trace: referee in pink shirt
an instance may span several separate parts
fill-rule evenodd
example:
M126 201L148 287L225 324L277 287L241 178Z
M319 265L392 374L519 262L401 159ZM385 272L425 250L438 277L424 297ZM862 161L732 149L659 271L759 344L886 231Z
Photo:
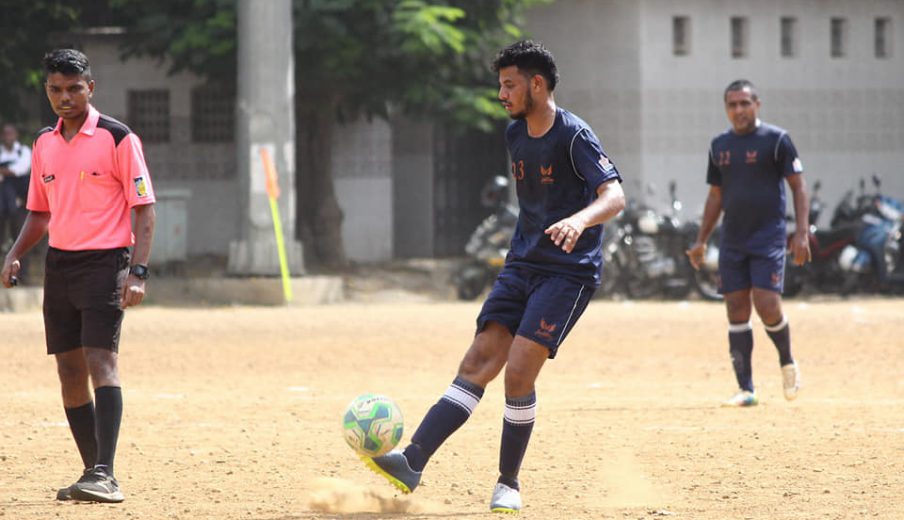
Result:
M49 247L46 260L43 309L47 349L56 359L66 415L85 469L79 481L58 491L57 499L120 503L124 497L114 476L114 460L123 407L117 355L124 309L142 303L155 221L154 194L139 138L124 124L100 113L89 103L95 87L86 55L74 49L58 49L44 56L47 96L54 112L60 117L56 126L42 129L34 142L32 172L27 204L29 212L20 234L4 261L0 279L7 289L14 284L21 257L49 232ZM131 211L137 216L133 235ZM89 387L89 378L94 390L93 397Z

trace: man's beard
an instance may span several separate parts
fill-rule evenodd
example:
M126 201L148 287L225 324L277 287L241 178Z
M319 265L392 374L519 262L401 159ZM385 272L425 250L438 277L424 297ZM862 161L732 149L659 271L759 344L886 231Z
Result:
M526 119L527 114L531 112L534 104L530 91L528 90L525 97L525 108L521 112L515 113L510 114L510 118L516 120Z

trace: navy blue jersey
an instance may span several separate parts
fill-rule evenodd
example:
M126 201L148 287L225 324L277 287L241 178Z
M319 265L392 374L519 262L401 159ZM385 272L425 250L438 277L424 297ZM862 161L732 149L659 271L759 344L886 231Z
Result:
M506 263L544 273L573 279L587 285L599 286L601 262L602 225L589 227L583 232L571 253L565 253L544 232L550 225L583 209L595 199L598 187L605 182L615 179L621 181L618 171L606 155L598 139L586 123L566 110L558 108L552 128L542 137L529 137L525 120L513 121L507 129L505 136L512 163L511 167L520 207L520 213Z
M721 187L722 197L722 208L724 212L722 240L731 244L741 245L752 250L784 246L786 240L785 215L786 208L785 177L802 173L802 166L796 150L786 131L778 127L760 122L754 132L740 136L730 129L714 138L711 144L707 176L707 183Z

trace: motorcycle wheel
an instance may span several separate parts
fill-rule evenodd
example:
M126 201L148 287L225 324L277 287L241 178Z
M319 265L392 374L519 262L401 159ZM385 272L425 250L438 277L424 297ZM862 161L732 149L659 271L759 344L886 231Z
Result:
M695 271L693 280L694 286L697 291L704 300L711 301L721 301L724 297L718 292L719 283L718 272L708 270L704 267L699 270Z
M456 292L459 299L464 300L474 300L483 292L488 276L486 271L480 267L466 267L457 277L456 286Z
M611 298L615 296L620 292L619 288L623 272L620 264L615 257L606 258L601 277L601 284L594 295L595 298Z
M806 275L805 270L807 266L795 266L790 260L786 262L786 266L784 282L784 287L782 295L786 297L795 297L800 293L804 286L804 279Z

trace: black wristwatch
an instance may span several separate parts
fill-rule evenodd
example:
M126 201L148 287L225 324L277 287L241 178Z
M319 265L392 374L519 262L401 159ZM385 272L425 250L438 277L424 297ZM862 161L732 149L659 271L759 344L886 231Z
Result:
M150 272L147 266L141 264L137 264L130 267L129 274L135 276L141 280L146 280L150 277Z

